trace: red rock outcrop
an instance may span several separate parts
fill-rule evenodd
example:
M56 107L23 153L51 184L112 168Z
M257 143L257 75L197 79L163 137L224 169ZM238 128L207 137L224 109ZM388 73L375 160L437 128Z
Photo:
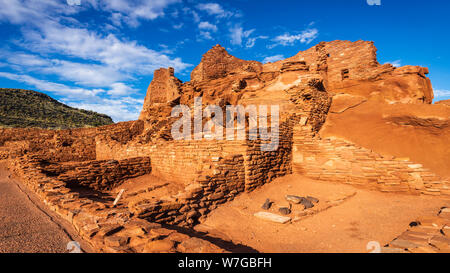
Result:
M272 67L273 70L280 69L287 63L298 62L305 62L310 68L311 72L319 72L323 77L328 92L340 93L344 93L372 98L390 103L400 102L405 103L431 103L433 99L433 92L430 80L426 76L429 69L417 66L406 66L397 68L389 64L382 65L378 63L376 54L377 50L373 42L361 41L354 42L346 41L334 41L330 42L323 42L310 49L303 51L292 57L275 63L266 65Z

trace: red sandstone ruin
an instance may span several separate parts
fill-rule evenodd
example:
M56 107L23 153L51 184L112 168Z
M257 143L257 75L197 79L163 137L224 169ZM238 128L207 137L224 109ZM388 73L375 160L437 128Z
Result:
M335 41L321 43L288 59L268 64L242 60L232 56L220 45L216 45L204 55L200 63L191 73L191 81L183 83L175 77L173 68L156 70L148 88L142 112L138 120L91 129L80 129L56 131L33 129L0 129L0 159L6 160L11 171L44 199L49 206L73 224L82 236L93 244L96 251L117 252L220 252L225 250L211 243L160 226L165 224L190 228L201 222L218 206L232 200L241 193L250 192L278 178L294 173L313 179L349 184L356 187L386 192L416 195L432 195L447 201L450 196L450 129L449 125L450 109L444 104L432 105L433 92L426 68L415 66L396 67L378 64L374 43L365 41ZM170 115L173 106L179 104L192 105L195 97L202 97L204 105L280 105L280 143L277 151L269 152L260 151L263 140L206 140L174 141L169 133L174 119ZM118 206L111 206L115 195L121 187L127 189ZM153 177L148 184L143 177Z

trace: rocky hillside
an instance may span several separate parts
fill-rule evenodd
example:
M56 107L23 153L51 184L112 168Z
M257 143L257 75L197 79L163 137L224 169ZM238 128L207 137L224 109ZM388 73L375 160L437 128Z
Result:
M93 127L107 125L113 123L112 119L106 115L80 109L73 108L61 103L50 97L42 93L29 90L14 89L0 88L0 127L33 127L53 129L62 129L86 127Z

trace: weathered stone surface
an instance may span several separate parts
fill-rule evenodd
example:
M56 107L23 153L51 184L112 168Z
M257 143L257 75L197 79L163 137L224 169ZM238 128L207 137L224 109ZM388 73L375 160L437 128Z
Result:
M139 119L143 120L151 118L152 109L153 105L159 103L163 104L171 102L176 99L180 96L182 82L174 76L174 68L160 68L162 69L155 70L153 79L149 86L148 85L147 94L144 103L143 109L140 115Z
M215 245L199 238L192 237L188 239L183 241L182 243L178 245L177 249L184 253L220 253L224 252L224 251Z
M278 223L284 224L290 221L292 219L289 217L281 216L279 215L267 212L257 212L259 213L255 213L254 216L261 219L273 222Z
M319 199L315 198L316 197L307 196L306 199L311 202L314 203L319 203Z
M273 202L270 201L270 199L266 199L266 200L262 206L262 209L267 210L269 210L271 207Z
M171 253L175 252L175 242L171 240L159 240L157 241L151 241L146 244L143 250L143 253Z
M302 202L303 198L298 196L290 195L286 195L285 198L288 202L291 202L295 204L300 204Z
M382 115L378 125L408 126L433 129L430 139L448 128L448 120L439 113L445 106L425 105L432 100L432 90L427 77L427 69L409 66L400 68L379 64L376 59L376 49L371 42L335 41L321 44L285 60L263 65L258 62L241 60L228 54L224 48L216 46L204 55L201 62L192 73L190 82L183 83L176 78L172 68L157 70L149 87L140 120L92 129L54 131L42 130L13 130L0 129L0 159L7 159L12 171L31 186L52 209L73 223L82 236L93 242L100 251L122 252L133 251L163 252L186 251L221 251L215 245L148 222L149 221L191 228L219 205L231 200L244 191L251 191L277 178L293 172L300 172L308 177L374 188L386 192L404 192L417 194L450 195L449 182L437 176L418 161L385 156L343 140L321 137L332 115L350 114L353 121L352 111L361 107L372 107L367 115L371 116L379 105L394 103L414 104L415 109L423 105L440 108L431 117L403 115L401 104L395 104L388 115ZM262 152L263 140L239 141L172 141L170 129L174 120L169 116L173 105L180 104L192 105L194 97L203 97L203 106L214 104L224 108L228 105L280 105L280 138L278 149L271 152ZM124 180L151 173L168 182L174 189L161 185L138 190L124 195L116 210L112 208L108 189L119 186ZM295 219L313 215L332 206L343 204L345 198L319 204L317 198L292 196L285 200L302 205L306 210L298 212L302 206L293 206ZM447 236L446 222L424 221L421 228L434 231L434 235ZM292 218L266 212L259 212L254 216L273 222L288 223ZM395 244L419 244L425 239L405 233ZM433 242L443 249L442 238L434 238ZM279 213L290 214L290 208L283 208ZM270 199L262 209L270 209ZM366 122L352 122L360 127ZM447 217L447 210L440 215ZM353 132L345 125L341 127ZM128 198L136 200L124 202Z
M283 215L287 215L291 214L291 209L287 207L280 207L278 211Z
M105 238L105 244L108 246L114 247L118 247L126 245L128 243L129 239L128 237L118 236L109 236Z
M435 102L435 104L439 104L447 106L450 106L450 100L443 100Z
M242 60L230 55L222 46L216 44L212 49L205 53L199 65L192 71L191 76L191 81L198 81L211 80L221 78L226 76L233 72L245 71L250 72L259 72L262 68L262 64L258 62L254 61L246 61Z

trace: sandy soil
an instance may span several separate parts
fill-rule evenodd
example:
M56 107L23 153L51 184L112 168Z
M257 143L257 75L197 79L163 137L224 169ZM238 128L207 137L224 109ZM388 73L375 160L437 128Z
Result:
M111 191L113 195L117 194L121 189L125 190L123 197L120 202L131 204L136 203L143 200L153 200L157 201L164 197L177 194L185 188L184 184L165 180L150 174L127 180L123 183L115 188Z
M406 230L411 222L422 216L436 215L441 207L450 205L449 201L434 197L384 193L359 189L347 185L316 181L297 175L290 175L276 180L250 193L241 194L233 201L221 206L210 214L205 222L199 225L195 229L202 232L207 232L212 236L238 244L246 245L261 252L293 252L297 253L312 252L367 252L366 245L372 241L377 241L383 246L388 243ZM267 198L275 201L273 206L275 211L278 205L285 205L284 196L290 194L301 196L312 196L318 198L322 202L350 194L355 192L356 194L341 204L297 222L286 224L279 224L265 221L252 216L257 212L262 211L261 206ZM299 205L294 205L293 214L297 210Z

